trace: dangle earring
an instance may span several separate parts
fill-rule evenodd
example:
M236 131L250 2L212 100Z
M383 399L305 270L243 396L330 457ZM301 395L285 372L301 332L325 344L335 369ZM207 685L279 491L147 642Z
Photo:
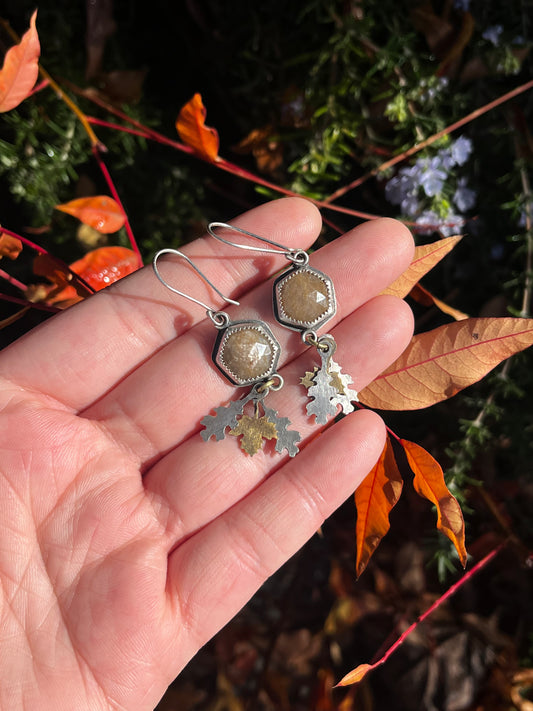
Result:
M318 336L316 331L336 314L336 302L333 282L330 277L309 265L309 256L306 251L299 249L291 249L276 242L239 228L220 222L213 222L208 225L208 232L218 240L235 247L258 252L283 254L293 265L275 280L273 290L273 304L275 316L279 323L293 330L300 331L303 343L316 347L322 363L301 378L301 384L306 388L311 401L307 405L307 414L315 417L317 424L326 424L328 417L337 415L339 405L344 415L354 411L353 402L358 400L357 393L349 387L353 382L349 375L342 373L340 366L332 359L338 345L330 334ZM234 243L215 233L217 227L237 232L269 244L276 249Z
M209 286L226 302L238 306L239 302L224 296L184 253L173 249L162 249L153 257L153 267L155 274L162 284L171 291L205 308L208 317L219 332L212 353L213 362L230 383L238 387L252 385L250 392L240 399L215 409L215 415L207 415L200 421L204 428L200 433L205 442L213 437L218 441L224 439L229 428L228 434L241 438L240 447L251 456L262 448L264 439L276 440L275 449L281 453L285 449L292 458L299 450L297 444L301 439L300 433L287 428L291 424L288 418L279 417L275 410L267 407L264 402L268 392L280 390L283 385L283 377L276 371L281 349L279 343L266 323L258 320L232 321L227 313L215 310L199 300L171 286L160 274L157 263L163 254L173 254L185 259ZM254 409L251 416L243 413L248 404Z

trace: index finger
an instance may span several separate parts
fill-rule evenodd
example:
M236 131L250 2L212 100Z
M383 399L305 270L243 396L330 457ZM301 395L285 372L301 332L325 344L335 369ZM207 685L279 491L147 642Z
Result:
M6 349L0 358L0 375L22 387L41 392L74 411L86 408L167 343L205 318L203 309L165 290L156 280L151 268L146 267L54 317L24 336ZM183 251L198 264L207 277L226 295L237 298L268 277L284 264L284 257L275 255L254 257L206 236L184 247ZM322 226L320 214L313 204L301 198L285 198L256 207L231 222L236 225L292 247L308 248L316 239ZM165 276L182 291L195 295L218 308L223 304L184 261L180 260L166 265Z

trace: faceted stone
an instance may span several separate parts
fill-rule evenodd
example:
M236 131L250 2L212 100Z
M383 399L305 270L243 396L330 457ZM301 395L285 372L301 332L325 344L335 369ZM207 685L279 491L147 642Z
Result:
M246 385L265 379L274 372L279 356L280 346L266 325L256 322L241 322L229 326L222 332L215 346L214 357L215 363L232 382L239 385Z
M277 316L281 323L304 330L322 325L335 313L335 300L332 280L324 274L308 267L296 269L280 277L276 283L275 291Z

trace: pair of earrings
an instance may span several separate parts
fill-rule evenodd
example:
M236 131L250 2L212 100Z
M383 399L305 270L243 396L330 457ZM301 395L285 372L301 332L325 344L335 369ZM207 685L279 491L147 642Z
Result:
M247 395L226 405L215 408L215 414L205 416L201 422L204 428L201 433L204 442L213 437L218 441L225 438L227 430L230 435L241 437L240 445L243 450L252 456L262 447L264 439L275 440L275 450L281 453L285 449L291 458L298 453L299 432L289 429L290 421L265 405L264 400L270 390L276 391L282 388L284 383L282 376L276 371L282 347L266 323L258 320L232 321L226 312L214 310L208 305L170 285L160 274L157 264L163 254L173 254L184 258L221 298L228 303L238 306L238 302L223 295L184 253L173 249L163 249L154 256L153 267L156 276L168 289L202 306L218 332L212 355L213 363L234 386L252 386ZM303 343L315 347L320 357L320 366L315 366L300 381L307 389L310 401L307 406L307 415L315 417L316 424L325 424L330 416L336 415L339 407L346 415L354 410L352 402L357 400L357 393L349 387L352 383L350 376L342 373L340 366L333 359L337 345L331 334L318 336L316 331L336 314L336 302L333 282L328 276L309 266L309 255L303 250L290 248L245 230L220 222L213 222L208 225L208 233L218 240L235 248L264 253L283 254L291 263L291 267L276 278L273 288L273 306L276 319L281 325L300 332ZM260 247L232 242L214 232L218 228L233 231L261 241L271 247ZM243 412L248 405L253 414L249 416Z

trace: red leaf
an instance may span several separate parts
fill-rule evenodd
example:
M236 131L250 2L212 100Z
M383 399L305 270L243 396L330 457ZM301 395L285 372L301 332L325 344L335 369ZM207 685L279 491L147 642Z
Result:
M103 234L113 233L119 230L125 223L125 216L123 210L113 198L103 195L76 199L64 204L56 205L55 209L71 215Z
M18 106L31 92L36 82L38 74L38 61L40 54L40 44L35 25L37 12L35 10L30 21L30 28L23 36L20 43L10 48L5 56L3 67L0 71L0 112L6 112Z
M188 145L193 148L198 155L209 162L213 162L218 158L219 140L216 129L205 126L206 110L203 104L201 95L197 92L188 103L183 106L178 116L176 123L176 128L182 140Z

